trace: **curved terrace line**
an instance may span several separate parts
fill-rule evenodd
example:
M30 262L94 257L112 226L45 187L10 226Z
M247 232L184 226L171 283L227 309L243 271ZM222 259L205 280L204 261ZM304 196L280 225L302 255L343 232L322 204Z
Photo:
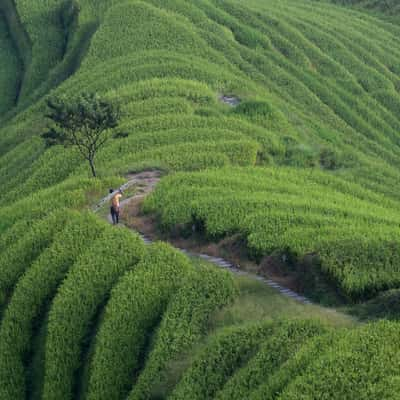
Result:
M208 262L219 268L224 269L236 275L245 276L251 279L259 281L276 290L282 295L293 299L303 304L313 304L312 301L290 289L285 287L271 279L245 271L239 267L241 265L235 265L229 261L220 257L215 257L202 253L191 252L185 249L175 247L175 249L191 258L199 258ZM146 171L138 174L121 186L121 190L126 190L139 184L141 185L141 192L130 197L121 202L121 208L125 207L132 201L136 199L145 197L154 190L160 179L160 174L156 171ZM94 207L93 211L96 212L102 207L110 201L114 193L112 193L101 199L99 203ZM153 243L153 241L140 232L138 232L145 244L149 245ZM112 223L111 217L108 215L108 221Z
M3 11L14 45L18 53L18 57L21 63L22 69L21 77L16 95L15 104L18 104L23 85L24 85L25 76L31 62L32 54L32 44L30 38L21 21L18 14L14 0L2 0L0 3L0 10Z

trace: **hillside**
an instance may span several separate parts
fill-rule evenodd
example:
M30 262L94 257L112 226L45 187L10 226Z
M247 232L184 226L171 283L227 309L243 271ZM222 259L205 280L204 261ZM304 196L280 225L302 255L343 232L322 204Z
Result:
M306 0L141 0L50 0L1 0L0 13L0 399L64 400L161 399L397 399L400 387L399 314L397 305L400 289L400 186L400 26L385 17L373 1L362 1L357 8ZM95 159L98 177L93 179L86 162L74 147L47 146L42 137L48 126L47 99L56 97L74 101L83 92L96 93L121 108L120 122ZM223 255L255 273L282 280L311 297L316 304L301 304L264 285L254 274L248 278L222 271L161 241L147 246L128 226L112 227L104 218L109 206L94 209L100 200L140 171L158 171L162 177L151 194L136 185L125 192L124 222L131 227L148 220L155 238L225 251ZM338 306L338 311L318 305L319 300ZM397 15L395 1L389 2L390 14ZM129 197L142 195L139 205Z
M396 0L338 0L332 0L333 2L338 4L363 8L370 11L377 11L385 14L391 16L397 16L400 12L400 3Z

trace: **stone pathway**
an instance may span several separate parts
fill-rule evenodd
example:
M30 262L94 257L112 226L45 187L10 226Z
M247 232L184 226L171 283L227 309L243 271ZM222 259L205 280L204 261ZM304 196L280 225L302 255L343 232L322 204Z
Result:
M202 259L218 267L240 276L244 276L261 282L276 290L283 295L304 304L313 304L310 300L303 296L283 286L272 280L259 275L247 272L241 269L239 265L235 265L225 259L204 254L191 252L185 249L175 248L184 254L190 257ZM144 197L152 191L160 180L161 174L157 171L148 171L135 175L120 188L124 191L133 186L138 186L138 194L135 195L121 202L121 206L122 208L128 204L132 200ZM101 200L95 207L93 211L95 212L111 200L113 194L110 194ZM150 245L153 241L144 235L138 232L146 245ZM112 223L110 214L108 217L108 221Z
M152 191L153 191L160 179L161 175L160 171L146 171L136 174L132 175L131 179L121 186L115 191L102 199L100 201L93 209L94 212L96 212L107 203L108 205L112 198L116 193L119 190L125 191L133 186L138 186L138 194L125 200L121 202L121 206L122 206L133 199L137 198L144 197Z
M197 257L215 265L220 268L225 269L237 275L241 276L245 276L259 281L264 283L269 286L277 290L282 294L286 296L294 299L302 303L307 304L313 304L310 300L305 297L298 294L290 289L284 287L272 280L256 274L250 273L241 269L240 266L232 264L232 263L222 258L210 256L206 254L198 253L194 253L185 249L175 248L190 257ZM140 235L145 243L146 244L151 244L152 242L148 237L147 239L144 235Z

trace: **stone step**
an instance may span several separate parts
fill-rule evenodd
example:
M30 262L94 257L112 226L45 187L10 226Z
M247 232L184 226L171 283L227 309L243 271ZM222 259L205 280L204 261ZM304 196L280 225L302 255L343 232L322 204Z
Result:
M278 291L283 295L305 304L313 304L311 301L291 290L282 286L273 280L241 270L239 265L235 265L220 257L215 257L204 254L196 254L182 248L177 248L181 253L191 257L197 257L212 263L217 266L228 270L237 275L246 276L250 278L261 282ZM133 185L140 183L145 185L146 193L151 191L155 186L158 180L152 180L152 177L143 175L139 175L136 179L132 179L120 187L124 190ZM109 195L102 199L95 207L94 212L95 212L110 199L112 195ZM154 242L141 233L140 235L143 241L146 245L150 245ZM229 102L231 101L235 102L239 99L225 97L225 101ZM124 206L132 198L124 201L120 206ZM149 181L145 181L148 177ZM140 196L146 196L144 194Z

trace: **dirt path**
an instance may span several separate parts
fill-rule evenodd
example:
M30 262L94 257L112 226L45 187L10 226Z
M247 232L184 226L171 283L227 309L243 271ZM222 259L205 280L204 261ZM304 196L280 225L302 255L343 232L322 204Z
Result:
M147 171L136 174L129 175L129 180L119 188L123 191L126 191L132 187L137 186L137 194L126 199L121 202L121 206L124 207L128 203L135 199L143 198L147 195L152 191L153 191L156 185L160 181L161 173L158 171ZM106 204L109 204L115 192L108 195L102 199L97 203L93 209L94 212L96 212ZM107 219L112 222L110 215Z
M225 269L237 275L242 275L261 282L281 293L283 295L304 304L313 304L310 300L292 290L287 288L272 280L256 274L242 270L239 265L235 265L229 261L219 257L216 257L206 254L189 251L187 249L175 247L178 250L190 257L197 257L209 262L220 268ZM137 174L132 175L128 178L131 178L120 188L124 191L134 186L137 187L137 194L127 198L121 202L122 211L133 202L140 203L148 194L152 192L161 178L161 173L158 171L147 171ZM95 212L111 200L112 193L101 200L94 209ZM151 244L152 240L144 235L140 230L136 230L141 236L145 244ZM108 221L112 223L111 215L108 215Z

